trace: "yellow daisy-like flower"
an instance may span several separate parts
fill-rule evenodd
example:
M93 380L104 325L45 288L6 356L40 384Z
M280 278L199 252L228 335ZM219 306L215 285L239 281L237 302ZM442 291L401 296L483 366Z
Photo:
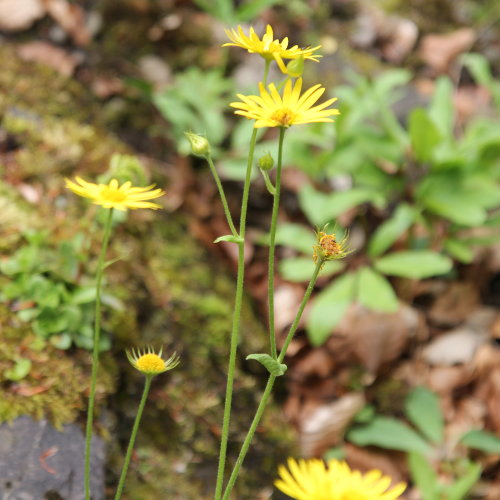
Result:
M266 31L261 40L251 26L248 37L243 31L240 25L237 31L233 30L226 30L226 33L232 42L224 44L223 46L236 46L245 49L250 53L255 53L259 54L268 61L275 60L282 72L286 74L287 70L285 65L283 59L296 59L301 56L305 59L308 59L317 62L321 55L313 53L322 46L301 48L297 45L288 48L288 37L284 38L281 42L278 39L274 40L273 30L271 26L267 24Z
M142 373L149 376L154 376L174 368L179 364L180 359L175 353L166 360L161 357L162 353L162 348L157 355L150 345L141 352L139 349L137 352L133 349L125 352L129 361L134 367Z
M351 470L344 461L330 460L327 465L320 459L301 460L297 461L291 458L288 461L288 468L282 465L278 470L280 478L275 483L276 487L290 497L297 500L394 500L400 497L406 487L405 483L399 483L390 489L391 478L382 474L380 470L372 470L364 474L359 471Z
M120 186L118 180L113 179L107 184L96 184L88 182L76 176L76 182L66 179L66 187L78 195L90 199L96 204L103 206L105 208L112 208L123 211L130 209L135 209L146 208L155 210L161 208L161 205L147 201L145 201L157 198L165 194L163 190L159 189L153 189L154 185L143 187L135 187L128 181Z
M313 106L326 90L318 84L310 88L301 95L302 79L298 78L293 86L291 81L287 80L282 97L278 92L274 84L270 84L267 91L263 85L259 83L260 96L252 95L248 96L237 94L238 98L243 102L234 102L229 105L237 109L235 113L256 121L254 127L258 128L267 127L283 127L287 128L292 125L319 122L334 122L330 117L339 114L338 109L325 109L338 99L333 97L319 105Z

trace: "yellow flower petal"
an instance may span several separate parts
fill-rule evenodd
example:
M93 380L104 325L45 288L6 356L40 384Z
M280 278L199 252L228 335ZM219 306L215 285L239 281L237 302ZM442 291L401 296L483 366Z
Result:
M330 99L319 105L313 106L326 90L319 85L315 85L300 95L302 88L302 79L298 78L294 85L290 79L287 80L282 97L272 82L266 89L261 82L259 86L260 95L245 96L238 93L239 102L234 102L229 105L237 109L236 114L255 120L254 128L269 127L288 127L292 125L319 122L332 122L331 116L339 115L338 109L327 109L337 98Z
M66 187L78 195L90 199L96 204L103 206L105 208L113 208L122 211L129 209L136 209L145 208L155 210L161 208L161 205L147 201L162 196L165 192L159 188L154 189L154 185L143 187L132 187L130 180L120 186L117 179L113 179L107 184L96 184L88 182L76 176L76 183L66 178Z

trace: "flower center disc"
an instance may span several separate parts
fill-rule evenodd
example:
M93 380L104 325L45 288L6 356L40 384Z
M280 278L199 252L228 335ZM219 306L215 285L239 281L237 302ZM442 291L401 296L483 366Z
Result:
M157 373L164 371L165 367L165 363L162 358L155 354L149 353L143 355L137 360L136 365L139 370L144 372Z
M291 110L287 108L283 108L275 111L271 116L271 119L279 123L283 126L287 127L292 125L295 117L295 113Z
M127 197L125 193L117 189L112 188L106 185L102 191L102 197L107 200L113 202L121 202L125 201Z

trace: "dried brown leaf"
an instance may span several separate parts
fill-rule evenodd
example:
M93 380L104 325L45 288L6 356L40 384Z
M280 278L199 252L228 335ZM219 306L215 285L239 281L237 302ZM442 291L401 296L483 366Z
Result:
M37 20L44 16L46 12L42 0L0 0L0 30L11 31L21 31L28 28Z
M51 67L63 75L68 77L72 75L79 62L76 57L70 54L64 50L49 43L42 41L33 41L19 45L17 48L18 55L23 59L27 61L33 61L45 64Z
M86 24L86 19L85 12L81 6L75 3L70 3L65 0L43 0L46 9L49 14L71 38L74 42L76 44L80 46L87 46L91 39L91 36Z

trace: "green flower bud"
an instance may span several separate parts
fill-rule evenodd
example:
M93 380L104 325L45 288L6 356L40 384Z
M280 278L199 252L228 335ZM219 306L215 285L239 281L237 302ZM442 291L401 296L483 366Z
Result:
M287 66L287 74L292 77L296 78L300 77L303 73L304 69L304 58L303 56L299 56L299 57L290 61Z
M270 171L274 166L274 160L270 152L266 152L263 156L260 157L257 164L260 169L266 171Z
M118 180L122 184L128 181L132 183L135 186L143 186L149 183L144 167L136 156L118 153L114 153L111 157L108 170L98 178L99 183L107 184L114 178Z
M206 157L210 156L210 146L209 142L206 137L196 134L189 132L185 132L185 135L190 143L191 147L192 154L199 156Z

